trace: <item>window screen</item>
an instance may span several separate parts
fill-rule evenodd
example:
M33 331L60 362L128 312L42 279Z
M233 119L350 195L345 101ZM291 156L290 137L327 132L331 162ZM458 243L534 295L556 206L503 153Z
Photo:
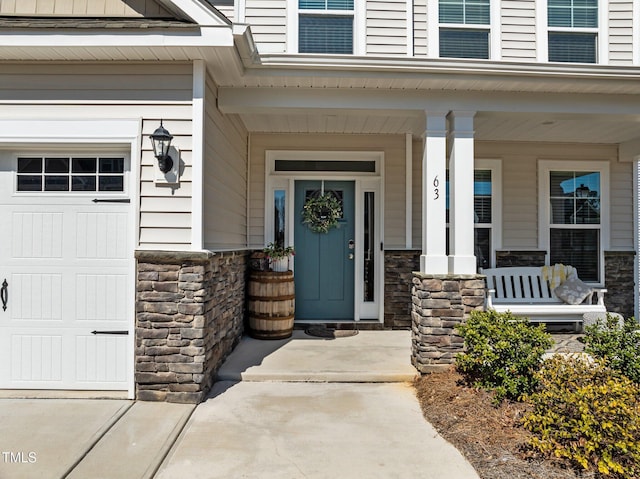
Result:
M489 32L484 30L452 29L440 28L440 57L447 58L464 58L489 59Z
M549 61L556 62L596 63L596 43L597 37L595 33L553 32L549 32L548 36L549 56Z
M300 15L299 22L299 53L318 53L349 54L353 53L353 16L308 15Z

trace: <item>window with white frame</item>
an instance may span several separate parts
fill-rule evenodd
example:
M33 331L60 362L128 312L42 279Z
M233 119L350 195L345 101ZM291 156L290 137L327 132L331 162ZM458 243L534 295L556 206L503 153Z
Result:
M608 164L600 162L585 163L573 167L555 162L541 162L540 180L541 208L541 246L548 251L549 264L561 263L575 267L581 279L588 282L603 283L603 255L608 243Z
M354 0L298 0L299 15L298 20L298 53L354 54Z
M46 156L30 156L17 157L16 192L111 192L109 193L124 192L125 182L125 159L121 157L106 156L100 157L84 155L71 157L54 155Z
M474 253L478 270L495 267L495 251L501 247L501 165L499 160L477 160L474 172ZM449 254L449 230L448 226L449 220L449 179L447 170L446 201L447 233L447 254Z
M548 61L555 62L597 63L598 23L598 0L548 0L547 7L548 39Z
M465 58L488 59L490 55L490 27L491 21L490 0L439 0L439 9L438 13L439 23L439 56L450 58Z

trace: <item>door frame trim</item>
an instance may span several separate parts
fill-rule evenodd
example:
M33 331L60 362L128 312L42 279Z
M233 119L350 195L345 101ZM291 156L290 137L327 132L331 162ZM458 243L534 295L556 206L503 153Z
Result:
M377 200L375 206L375 245L383 245L384 238L384 151L343 151L295 150L267 150L265 156L265 189L264 232L265 244L274 240L274 191L279 190L286 190L285 215L285 237L288 245L294 245L294 228L295 214L293 203L295 188L295 181L302 180L351 181L355 182L355 228L356 246L355 251L356 259L354 275L354 321L372 320L384 323L384 252L382 248L376 250L375 301L364 303L362 285L364 281L363 274L364 267L363 250L364 228L363 224L364 212L364 193L371 191L375 193ZM352 161L375 161L375 172L276 172L275 167L276 160L292 160L331 161L339 160Z

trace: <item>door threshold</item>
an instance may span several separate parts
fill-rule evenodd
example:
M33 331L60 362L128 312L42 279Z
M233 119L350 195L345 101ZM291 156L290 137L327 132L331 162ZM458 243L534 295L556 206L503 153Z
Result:
M338 330L376 330L384 330L389 328L385 328L384 324L377 320L362 320L358 321L350 320L296 320L294 324L294 329L303 330L311 326L325 326L326 328Z

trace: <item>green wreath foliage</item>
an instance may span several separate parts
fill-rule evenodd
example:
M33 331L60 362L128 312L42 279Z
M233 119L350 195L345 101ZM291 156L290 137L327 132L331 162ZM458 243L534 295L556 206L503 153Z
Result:
M337 226L338 220L342 215L342 208L338 199L333 194L325 194L315 198L309 198L304 205L302 213L303 221L311 230L317 233L328 233L329 230Z

